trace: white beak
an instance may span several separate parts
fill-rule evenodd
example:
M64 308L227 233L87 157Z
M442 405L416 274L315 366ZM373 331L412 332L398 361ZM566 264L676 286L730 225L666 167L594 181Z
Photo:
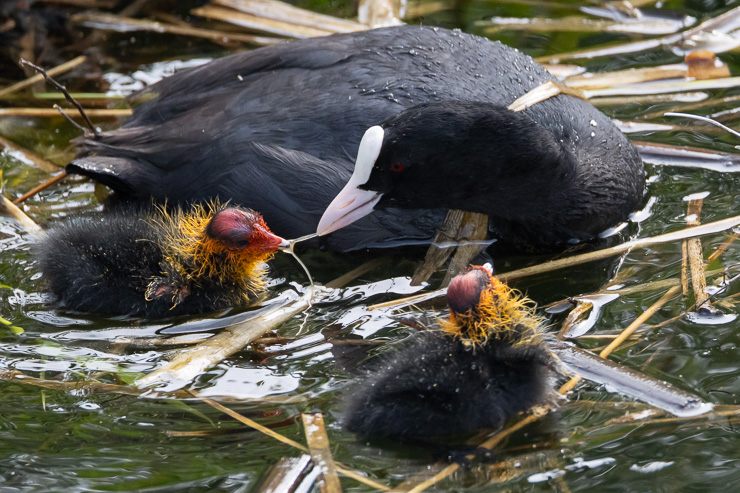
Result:
M361 141L353 173L346 185L333 200L323 214L317 228L317 234L321 236L342 228L371 213L376 203L382 198L382 193L363 190L357 187L367 183L373 167L382 147L384 136L384 130L379 126L374 126L366 131Z

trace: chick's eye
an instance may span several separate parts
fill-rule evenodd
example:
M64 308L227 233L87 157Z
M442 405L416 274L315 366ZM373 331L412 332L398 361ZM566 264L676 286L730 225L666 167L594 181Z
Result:
M399 163L391 163L390 165L390 169L392 172L399 173L403 171L404 169L404 165Z

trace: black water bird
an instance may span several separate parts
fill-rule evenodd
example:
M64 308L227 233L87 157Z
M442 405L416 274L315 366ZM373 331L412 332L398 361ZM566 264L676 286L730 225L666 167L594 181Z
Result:
M349 250L429 241L448 207L491 211L491 225L496 235L520 243L552 246L573 239L591 238L603 229L624 219L641 201L644 185L642 162L632 145L605 115L583 100L562 94L536 104L519 114L506 109L514 100L553 77L529 57L497 42L456 31L418 26L401 26L296 41L229 56L171 76L148 89L158 97L139 106L123 127L93 138L81 138L79 155L67 166L69 172L87 175L113 188L120 196L139 201L193 202L216 197L259 210L276 233L285 237L298 237L315 231L324 210L352 176L353 164L363 133L381 123L387 132L381 155L409 157L386 164L418 180L414 186L393 186L376 205L382 209L323 238L324 245L334 250ZM429 173L415 160L431 158ZM321 224L324 233L336 228L336 224ZM461 136L460 124L471 132ZM355 174L355 186L365 183Z
M381 357L381 361L348 392L342 422L345 429L367 437L384 437L404 441L414 441L426 438L461 434L485 428L496 428L513 415L548 401L552 395L553 360L544 342L543 321L534 314L532 303L493 277L488 266L474 268L454 278L448 287L449 320L442 322L440 330L427 330L415 335L399 349Z
M49 290L62 306L73 310L109 315L124 315L153 318L213 311L244 303L264 288L265 263L277 250L288 246L288 242L270 232L261 216L252 210L210 203L185 210L177 209L169 212L162 208L154 210L130 209L74 217L55 226L46 232L35 248L44 278Z
M626 217L640 204L644 184L640 159L628 143L606 141L595 120L579 134L578 124L585 115L574 98L563 100L562 106L573 106L570 113L543 115L539 123L533 116L535 106L524 112L515 112L495 103L463 101L434 101L413 107L368 130L359 148L354 174L323 215L318 227L319 234L327 234L342 228L379 208L428 209L440 206L486 214L494 234L512 244L546 248L569 242L591 239ZM555 129L547 125L558 121Z

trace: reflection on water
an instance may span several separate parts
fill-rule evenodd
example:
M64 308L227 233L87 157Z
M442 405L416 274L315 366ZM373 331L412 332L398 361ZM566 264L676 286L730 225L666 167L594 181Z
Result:
M711 319L695 314L671 321L694 302L677 297L651 318L634 345L617 353L613 359L716 404L716 417L652 422L667 417L588 381L577 387L556 413L501 442L496 462L441 482L437 490L491 491L491 483L505 479L507 489L551 490L551 483L573 491L732 491L740 479L736 466L738 439L733 412L740 386L736 288L730 287L717 304L725 315ZM0 406L0 489L11 491L55 491L167 489L254 491L270 466L285 456L297 456L301 453L251 430L202 403L123 395L82 388L71 392L3 382ZM305 319L296 316L279 330L280 340L254 344L199 377L191 387L206 396L226 398L236 410L263 423L279 422L278 432L304 444L302 427L289 418L305 410L324 411L335 458L381 482L395 485L425 470L436 458L427 448L365 443L339 429L339 394L363 362L414 331L391 316L367 307L426 289L408 284L419 249L395 249L393 258L343 288L325 292ZM59 382L90 380L124 386L165 363L179 347L153 346L142 348L116 341L177 334L215 332L235 320L251 316L249 308L200 318L147 322L82 315L48 306L36 265L31 261L30 240L13 222L0 217L0 315L23 333L0 324L0 368ZM577 326L578 332L595 336L623 329L666 291L641 289L618 295L591 295L611 282L623 289L680 276L681 243L673 242L631 251L619 259L519 280L514 286L545 305L572 296L595 304L588 317ZM609 244L679 230L686 225L686 196L708 192L700 216L704 223L739 214L737 156L724 155L708 165L699 149L672 156L654 155L642 146L648 157L648 199L624 230L608 239ZM215 54L212 46L154 34L112 35L99 48L110 57L106 78L110 94L129 94L179 68L201 64ZM571 2L469 2L459 9L448 7L424 16L423 22L484 34L486 27L473 21L492 18L561 17L580 14ZM489 35L537 57L633 39L620 33L528 31L503 29ZM60 120L5 118L0 119L0 134L48 156L69 157L68 142L77 132ZM30 201L26 212L44 224L70 214L98 208L93 185L73 178ZM732 152L739 142L692 123L690 130L668 131L650 126L632 128L631 139ZM680 57L659 46L647 50L577 62L593 72L681 62ZM0 153L5 193L14 198L46 176L12 151ZM372 254L334 255L322 251L302 254L314 277L325 282L362 264ZM648 113L676 109L670 103L625 103L601 107L612 117L631 122ZM294 262L276 260L271 273L273 297L306 278ZM733 90L706 90L701 114L719 114L736 106L718 99L738 94ZM699 3L671 1L653 8L706 20ZM740 246L735 242L707 268L714 271L740 262ZM502 273L543 258L496 257L495 270ZM729 233L719 231L701 238L707 256L726 242ZM737 52L720 56L735 75L740 74ZM590 338L578 343L583 347L600 350L610 339ZM423 306L431 319L445 315L444 308L429 302ZM358 482L342 480L347 491L371 491ZM558 329L568 313L549 313L554 329ZM641 123L680 125L684 123L659 119ZM168 62L151 64L152 51ZM738 127L731 112L723 123ZM709 284L720 284L722 276L709 278ZM116 60L120 49L125 49L126 60ZM224 434L198 434L217 429Z

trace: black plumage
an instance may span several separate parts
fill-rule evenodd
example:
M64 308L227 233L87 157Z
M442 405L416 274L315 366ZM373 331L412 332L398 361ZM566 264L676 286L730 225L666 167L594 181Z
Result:
M481 294L492 289L487 281L480 289L480 268L456 277L448 290L448 296L453 298L451 320L444 324L442 330L428 330L415 335L399 349L381 358L361 381L348 390L342 424L347 430L369 437L386 437L404 441L413 441L427 437L455 435L500 426L509 418L547 400L552 393L552 358L542 340L542 321L534 316L526 301L495 280L493 295L483 299ZM474 325L483 323L485 330L477 334Z
M406 209L428 209L441 206L489 215L489 224L496 236L512 244L545 249L571 241L592 239L627 216L640 205L644 184L639 158L629 152L595 155L598 126L592 127L592 133L580 136L586 143L573 146L532 118L529 111L514 112L496 104L465 101L440 101L427 103L409 109L381 124L384 131L383 143L368 180L358 188L383 194L374 209L382 210L394 207ZM622 160L626 156L634 158L633 162Z
M80 141L81 149L67 170L93 177L131 199L188 202L216 197L260 210L277 234L294 238L314 231L325 208L349 179L360 141L365 130L424 103L464 101L503 108L552 76L529 57L499 43L460 32L417 26L401 26L297 41L233 55L175 75L149 88L158 97L139 106L123 128ZM619 222L641 200L643 184L642 164L635 150L609 119L587 102L561 94L528 108L518 120L525 119L571 157L576 168L566 192L579 192L555 203L553 208L578 208L577 223L570 230L586 238L604 224ZM444 216L446 204L442 201L411 209L385 208L322 239L330 249L347 250L429 240ZM495 204L509 204L505 219L516 219L515 207L530 178L536 180L539 169L531 172L513 160L511 172L517 173L516 188L492 187ZM505 134L484 151L494 157L502 145L526 151L534 138L521 133ZM487 180L488 169L471 167L450 153L450 166L460 167L466 180ZM543 236L537 242L561 241L564 234L550 235L546 219L536 226ZM503 238L519 226L501 221L494 224ZM469 181L452 183L438 179L446 187L464 190ZM432 151L441 149L436 135L430 136ZM581 230L586 217L598 219L594 225ZM440 131L448 131L455 123L442 121ZM539 195L527 196L536 203Z
M153 318L213 311L242 303L264 287L264 264L285 240L270 234L258 213L245 209L205 206L186 211L176 211L129 209L73 217L48 230L34 248L48 289L62 306L79 311L110 315L124 315Z

